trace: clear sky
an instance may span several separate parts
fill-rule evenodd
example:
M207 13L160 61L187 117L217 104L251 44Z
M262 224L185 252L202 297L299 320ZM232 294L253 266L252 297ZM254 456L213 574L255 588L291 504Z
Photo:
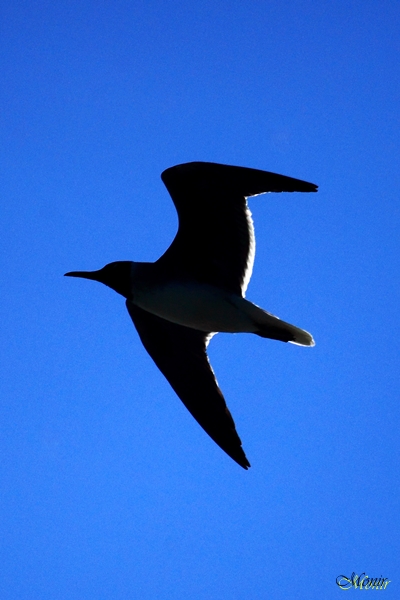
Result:
M0 595L3 600L181 600L332 599L344 594L335 583L337 575L362 574L391 579L384 598L398 598L400 574L399 525L399 166L399 4L391 1L318 2L286 0L244 1L12 1L1 3L0 219L1 273L1 443L1 542ZM209 346L211 360L253 468L246 472L225 455L192 419L143 348L120 296L98 283L63 278L65 271L97 269L114 260L155 261L170 244L178 227L174 206L159 177L166 167L196 159L271 170L319 184L319 194L269 194L249 201L256 227L257 253L248 298L284 319L312 332L316 348L303 348L246 335L218 334Z

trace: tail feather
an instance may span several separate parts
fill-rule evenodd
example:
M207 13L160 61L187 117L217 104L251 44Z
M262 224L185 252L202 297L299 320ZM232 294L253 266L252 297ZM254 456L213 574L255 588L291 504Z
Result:
M285 322L281 321L280 326L269 325L265 325L254 333L260 337L273 339L285 342L289 342L298 345L311 347L315 345L315 341L310 333Z
M253 303L241 297L231 295L228 301L232 304L242 313L242 316L246 316L248 320L243 329L228 329L225 331L238 332L250 332L264 338L268 338L282 341L304 346L314 346L315 343L311 334L306 331L280 319ZM243 320L240 324L243 325Z
M314 339L310 333L287 322L281 320L277 317L261 309L259 309L256 322L257 330L253 332L260 337L273 339L285 342L289 342L298 345L311 347L315 345Z

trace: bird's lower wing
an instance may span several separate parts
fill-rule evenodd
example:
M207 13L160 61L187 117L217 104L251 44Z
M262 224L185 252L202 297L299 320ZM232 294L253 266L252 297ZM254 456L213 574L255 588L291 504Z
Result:
M241 441L236 431L234 422L217 382L206 353L206 347L209 334L173 323L152 314L127 301L126 306L145 348L186 407L201 426L216 443L234 460L246 470L250 465L241 446Z

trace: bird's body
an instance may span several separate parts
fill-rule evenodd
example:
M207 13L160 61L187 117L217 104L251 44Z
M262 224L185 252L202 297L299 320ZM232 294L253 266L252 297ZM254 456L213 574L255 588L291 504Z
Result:
M255 333L259 335L263 332L263 328L274 327L281 330L283 336L289 327L288 335L297 333L297 338L285 340L302 345L313 345L311 335L283 321L247 300L241 296L215 286L188 280L184 281L174 280L156 283L146 277L143 273L147 271L151 274L154 266L152 263L132 263L131 272L132 291L129 301L143 309L151 313L174 323L209 333L223 332L228 333ZM135 276L140 268L141 275Z
M243 298L230 293L217 287L195 282L183 282L172 281L157 287L144 289L139 285L132 284L135 290L132 301L137 306L171 322L206 332L227 332L231 333L246 332L255 332L255 326L246 310L248 302Z
M210 163L188 163L170 168L161 175L174 201L179 217L179 229L174 241L162 257L154 263L141 263L126 261L111 263L98 271L90 272L72 272L67 275L92 279L104 283L125 297L128 311L146 349L185 405L208 434L237 462L246 469L250 466L244 453L232 419L207 357L206 347L213 334L219 332L240 333L254 333L260 336L307 346L315 345L312 336L307 332L277 318L244 298L254 261L255 241L253 224L246 197L270 191L317 191L314 184L263 171Z

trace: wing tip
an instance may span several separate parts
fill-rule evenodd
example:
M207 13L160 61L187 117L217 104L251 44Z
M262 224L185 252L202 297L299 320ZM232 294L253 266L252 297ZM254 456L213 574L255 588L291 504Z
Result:
M240 451L235 453L234 455L230 453L229 454L230 457L240 466L245 470L248 470L251 466L242 448L243 447L240 447Z
M318 185L313 183L301 180L293 180L296 182L293 186L292 189L288 189L278 190L277 191L299 192L314 193L318 192Z
M193 162L183 163L165 169L161 174L161 179L171 193L176 186L180 187L181 183L178 184L177 177L192 183L193 178L204 178L211 177L214 186L219 177L225 185L229 185L246 197L249 197L270 192L312 192L314 193L318 191L318 185L313 183L279 174L252 168L235 166L212 162L192 161Z

